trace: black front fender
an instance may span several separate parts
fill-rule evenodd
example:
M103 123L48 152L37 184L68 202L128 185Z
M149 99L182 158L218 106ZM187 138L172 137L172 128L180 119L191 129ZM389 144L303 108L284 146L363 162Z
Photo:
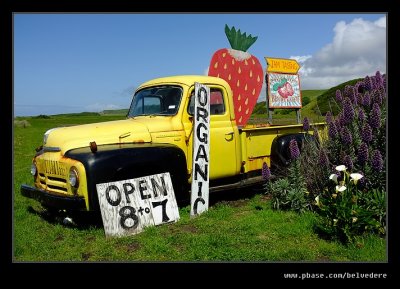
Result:
M89 210L99 210L99 205L96 188L96 184L110 182L125 180L154 174L168 172L170 173L175 193L177 200L187 198L188 190L188 184L186 160L185 154L179 147L168 144L114 144L110 145L99 145L97 151L93 153L89 147L75 149L68 151L65 155L66 157L80 161L84 165L87 176L87 185L89 200Z

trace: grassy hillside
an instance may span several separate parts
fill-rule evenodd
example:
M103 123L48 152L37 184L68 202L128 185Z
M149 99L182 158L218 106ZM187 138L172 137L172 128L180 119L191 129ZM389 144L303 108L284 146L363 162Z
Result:
M336 92L338 89L342 91L343 92L346 85L354 85L359 81L363 79L361 78L358 79L354 79L340 84L336 86L331 88L325 92L319 97L318 97L317 102L312 108L316 114L320 112L324 116L328 111L332 111L335 116L338 112L338 107L336 104L335 96Z

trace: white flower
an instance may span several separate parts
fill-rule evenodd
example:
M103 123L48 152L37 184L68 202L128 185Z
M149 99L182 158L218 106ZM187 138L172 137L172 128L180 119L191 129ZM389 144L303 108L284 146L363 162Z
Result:
M335 174L331 174L329 177L330 180L333 180L337 185L337 180L338 176Z
M357 181L361 179L362 177L363 179L363 175L362 175L358 173L353 173L351 174L350 175L351 179L353 180L356 185L357 183Z
M338 192L342 192L347 189L346 186L341 185L343 186L341 186L337 185L336 188L337 193Z
M354 223L359 219L357 217L353 217L352 219L352 223Z
M345 165L338 165L340 166L336 166L336 170L339 171L346 171L346 169L347 169Z
M338 219L333 219L333 224L335 227L338 221Z
M315 197L316 205L319 206L320 206L319 197L319 195Z

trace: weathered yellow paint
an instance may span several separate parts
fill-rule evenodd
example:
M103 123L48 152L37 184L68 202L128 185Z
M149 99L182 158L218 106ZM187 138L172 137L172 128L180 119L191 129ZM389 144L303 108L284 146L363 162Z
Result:
M116 143L148 142L151 142L151 136L146 125L140 120L126 119L128 120L122 120L98 123L89 124L58 128L52 131L49 135L45 147L60 147L62 154L71 149L89 146L90 142L95 141L97 145ZM121 138L120 137L129 134L129 136Z
M75 160L63 157L61 152L47 152L35 158L35 160L38 170L38 176L35 182L36 187L40 188L54 194L58 195L75 196L75 195L84 197L87 210L89 210L89 204L87 186L86 172L83 164ZM79 186L77 189L71 187L69 183L69 172L72 166L78 170Z

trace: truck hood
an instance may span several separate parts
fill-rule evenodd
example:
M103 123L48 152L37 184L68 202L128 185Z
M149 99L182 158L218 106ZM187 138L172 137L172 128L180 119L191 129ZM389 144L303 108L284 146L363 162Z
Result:
M61 149L62 154L71 149L89 146L89 143L95 141L97 145L107 144L139 142L140 143L152 141L150 133L147 126L143 123L139 121L131 119L122 120L105 122L57 128L51 130L47 132L48 135L46 143L44 143L44 147L56 147Z

